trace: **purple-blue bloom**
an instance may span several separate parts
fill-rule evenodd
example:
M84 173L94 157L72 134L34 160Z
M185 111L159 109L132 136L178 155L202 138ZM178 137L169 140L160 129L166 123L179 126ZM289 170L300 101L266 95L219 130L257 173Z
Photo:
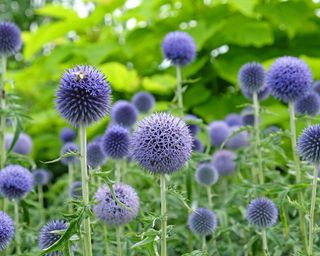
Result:
M263 198L258 198L250 202L250 203L247 208L247 218L250 224L251 224L259 228L265 228L273 226L276 222L278 217L278 210L276 206L270 199L261 197Z
M68 153L78 153L80 152L79 148L75 143L71 142L70 142L68 143L67 143L62 147L60 155L62 156ZM67 166L70 163L74 163L72 164L78 163L79 159L78 158L76 155L70 155L72 156L65 157L61 159L61 163Z
M258 90L257 95L259 101L261 101L265 100L270 96L271 90L270 86L264 85ZM245 97L250 100L254 99L253 98L253 94L251 92L244 89L242 89L242 92Z
M13 148L12 151L19 154L26 155L30 154L32 150L32 141L29 135L24 133L20 133L18 139L17 139ZM10 148L14 138L14 135L12 134L6 134L5 141L7 150Z
M111 88L109 82L106 81L104 74L103 74L92 66L83 66L79 65L74 68L66 70L61 79L60 84L56 93L56 107L61 116L76 127L78 127L82 124L89 125L94 122L98 121L106 115L109 111L111 99Z
M244 131L239 132L237 131L241 128L239 127L234 126L231 130L233 131L231 132L236 134L235 135L229 138L225 146L229 149L236 150L243 147L247 146L249 143L249 136L248 132L244 130Z
M254 112L253 108L251 107L246 107L241 113L243 121L243 124L247 126L254 126L255 121Z
M314 82L313 85L313 89L320 97L320 80L318 80Z
M0 193L5 197L11 200L15 199L16 200L23 198L28 193L32 190L33 186L33 177L31 173L25 168L19 165L8 165L0 171Z
M209 126L209 133L211 144L212 146L217 147L217 148L221 146L226 139L231 135L231 130L227 123L223 121L213 121Z
M63 128L60 133L60 139L65 143L69 142L73 142L76 138L76 133L73 129L69 128Z
M320 110L320 97L316 92L312 92L300 98L294 102L294 104L295 110L297 114L302 115L316 116L319 114Z
M254 62L251 62L244 65L240 68L240 70L238 74L238 80L242 91L246 91L250 93L257 92L264 86L266 77L266 73L262 65L258 63Z
M212 163L217 170L219 174L219 175L224 176L228 175L234 172L236 168L236 163L235 161L237 156L236 155L234 152L227 150L219 150L214 153L212 159Z
M155 100L153 95L147 92L144 92L142 91L135 94L132 99L132 103L140 113L146 113L150 111L151 111L155 104Z
M229 126L231 127L236 126L242 126L243 124L243 120L241 115L233 113L230 113L232 114L228 114L225 118L224 120L228 125Z
M0 251L3 251L9 244L13 238L15 230L13 221L5 212L1 211L0 212Z
M204 146L202 142L197 138L194 138L193 140L192 149L193 153L195 151L202 153L203 152L205 147Z
M97 218L105 222L109 225L113 225L117 226L126 224L134 219L138 215L139 205L139 198L135 190L131 186L124 184L118 183L113 185L113 188L116 198L127 207L121 205L114 199L110 190L105 184L100 188L98 190L95 195L98 204L94 206L94 213L96 214Z
M166 113L156 113L145 118L139 122L132 137L131 146L133 156L138 163L144 168L152 173L164 174L164 173L168 174L180 170L186 163L190 159L192 151L192 137L185 122L178 118Z
M201 163L203 164L199 164L196 170L195 177L197 182L202 185L206 186L210 186L214 184L218 181L219 175L218 171L216 169L213 165L212 163Z
M10 56L16 53L21 49L22 45L21 32L19 28L14 23L5 21L3 22L4 21L0 22L0 55L9 56Z
M44 169L37 169L32 172L33 178L33 185L36 186L40 185L41 186L47 185L49 183L51 176L49 171Z
M127 101L123 100L119 100L112 106L111 111L111 120L113 124L117 124L126 127L130 127L134 125L138 118L138 111L135 106L131 103Z
M188 120L193 120L198 119L198 117L192 114L187 114L184 119L187 123L187 125L191 135L194 137L197 135L200 129L198 125L192 124L188 124Z
M286 56L276 59L272 65L268 73L267 80L267 85L270 86L273 96L285 102L292 102L302 97L309 92L312 88L312 74L308 65L303 61L295 57Z
M199 208L190 214L188 223L189 225L190 230L195 234L202 236L207 236L213 233L217 226L217 218L215 214L210 210L206 208Z
M69 188L69 193L70 197L74 199L78 199L82 197L82 182L80 181L77 181L73 182Z
M99 167L103 165L106 159L106 155L105 154L101 143L94 141L87 145L87 160L88 164L91 168L95 168Z
M297 144L297 148L299 153L303 160L309 161L310 162L319 164L320 162L320 125L313 125L304 129L298 140Z
M196 53L196 45L193 39L188 33L179 31L175 31L177 32L171 32L166 35L162 43L162 50L165 57L165 58L169 59L173 65L181 66L186 65L193 61L195 59Z

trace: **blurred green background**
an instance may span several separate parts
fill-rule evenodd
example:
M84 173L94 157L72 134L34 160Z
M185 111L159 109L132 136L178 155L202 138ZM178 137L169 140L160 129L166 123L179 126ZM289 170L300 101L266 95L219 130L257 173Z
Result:
M79 1L58 0L50 1L40 0L22 1L2 0L0 4L1 20L15 21L22 29L24 45L22 52L9 60L9 78L14 79L14 91L20 95L26 111L33 118L24 127L34 140L33 158L38 161L56 158L62 145L58 137L60 129L67 124L60 118L54 107L54 94L64 69L69 68L76 64L89 64L97 66L105 73L112 85L114 101L120 98L130 99L137 90L146 90L152 92L158 101L156 110L166 109L174 94L175 82L175 71L163 58L160 47L163 38L169 31L182 30L189 32L195 39L197 46L197 60L183 69L183 78L192 80L184 96L184 101L187 112L194 113L209 123L214 119L221 119L230 112L240 112L239 106L248 103L240 93L237 84L237 73L241 65L249 61L261 61L267 68L276 57L286 55L298 56L308 62L316 79L320 79L320 1L303 0L291 1L251 0L174 0L170 1L158 0L105 0ZM266 114L263 119L264 125L277 124L286 127L288 117L286 107L272 98L262 104L276 115ZM104 132L108 118L89 128L89 139Z

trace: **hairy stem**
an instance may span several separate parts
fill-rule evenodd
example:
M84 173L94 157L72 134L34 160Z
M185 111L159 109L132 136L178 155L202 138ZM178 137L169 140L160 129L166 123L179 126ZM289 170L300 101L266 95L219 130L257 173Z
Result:
M0 113L0 163L0 169L2 169L5 165L6 158L5 137L6 121L6 117L5 113ZM6 69L7 61L6 57L2 55L1 58L1 72L2 72L0 84L0 110L4 112L6 105L6 98L5 100L6 94L5 88L6 80Z
M15 256L20 256L21 254L21 240L20 231L19 214L19 202L18 200L14 200L14 210L15 228L15 234L16 252Z
M312 187L311 204L310 211L309 233L309 240L308 251L308 255L312 255L313 253L313 243L315 235L314 228L314 221L315 215L314 217L316 200L317 190L317 186L318 172L318 168L319 164L318 163L314 165L314 170L313 174Z
M104 255L107 256L109 255L109 250L108 235L108 229L106 224L103 225L104 240L105 250Z
M115 163L115 179L118 184L121 180L121 160L116 160Z
M160 177L161 198L161 256L167 256L167 243L166 239L167 233L167 214L166 195L166 179L165 174L161 174Z
M213 207L212 199L211 186L206 186L207 192L207 194L209 207L211 210Z
M176 94L178 106L179 113L179 117L182 118L183 116L184 107L183 104L183 98L182 83L182 79L181 68L178 64L176 67L176 77L177 81Z
M261 233L262 239L262 247L264 248L262 248L265 255L269 255L268 246L267 239L266 230L264 229L263 228Z
M122 227L120 226L116 228L117 245L117 256L122 256L123 254L121 241L122 231Z
M73 179L74 165L73 163L68 163L68 177L69 189L70 189L73 183ZM69 213L72 213L73 211L73 207L71 203L69 202L68 209L69 207ZM70 193L69 194L69 201L71 201L72 199L72 197Z
M207 252L207 245L206 240L206 236L202 236L202 249L204 253Z

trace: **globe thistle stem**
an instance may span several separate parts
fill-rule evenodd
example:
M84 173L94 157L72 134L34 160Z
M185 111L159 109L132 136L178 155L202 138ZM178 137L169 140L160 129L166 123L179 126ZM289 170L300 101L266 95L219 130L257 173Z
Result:
M165 174L161 174L160 176L160 180L161 198L161 256L167 256L167 240L166 242L167 236L167 215L166 196L166 179Z
M179 117L182 118L183 116L183 98L182 81L181 66L177 65L176 68L176 75L177 83L176 94L178 105Z
M294 167L296 172L296 182L297 184L301 183L301 177L300 160L297 153L297 147L296 149L297 141L296 130L295 119L295 115L294 104L291 102L289 102L290 127L292 152L293 156L294 163ZM307 250L308 246L307 236L306 229L305 221L304 217L304 213L302 209L299 209L299 214L300 230L301 236L305 250ZM299 190L298 195L298 202L301 204L303 201L303 194Z
M213 207L212 199L211 186L206 186L208 199L209 207L211 210Z
M6 157L5 138L6 118L5 113L1 113L0 116L0 165L0 169L2 169L5 165ZM2 75L1 73L0 90L0 103L1 111L5 111L4 110L6 106L5 98L6 94L5 90L6 76L6 72L7 60L6 58L3 54L1 57L1 69Z
M103 225L104 241L105 246L105 250L104 255L107 256L109 255L109 250L108 235L108 230L107 225Z
M260 109L258 97L257 92L253 92L253 102L254 112L254 116L255 122L254 120L255 136L255 152L257 157L258 163L258 169L259 183L262 184L264 183L264 178L262 162L261 148L260 131L260 124L259 115Z
M68 178L69 188L71 187L73 183L73 179L74 165L72 162L69 162L68 165ZM71 203L70 202L68 206L69 210L69 213L72 213L73 211L73 207ZM69 192L69 201L73 200L72 199L71 195L70 194Z
M45 218L44 213L44 202L43 189L42 185L39 185L37 186L38 190L38 197L39 205L40 219L41 223L44 223Z
M81 162L81 166L82 188L82 194L83 200L85 207L89 207L89 180L87 166L87 153L86 146L87 148L86 135L86 128L85 124L81 124L80 127L80 144ZM87 256L92 256L91 232L90 220L90 216L86 216L88 217L84 219L84 243L85 251L84 255Z
M19 215L19 202L18 200L14 200L14 209L15 227L15 238L16 250L16 254L14 255L20 256L21 254L21 239L20 232Z
M308 255L313 255L313 243L315 235L314 228L314 218L316 199L317 191L317 187L318 171L319 165L317 162L314 166L313 178L312 183L312 190L311 203L310 212L309 231L309 240L308 251Z
M207 245L206 240L206 236L202 236L202 249L204 253L207 252Z
M261 233L262 239L262 243L263 251L265 255L269 255L268 248L267 240L266 229L262 229Z
M122 226L118 226L116 229L117 245L117 256L121 256L123 255L122 246L121 240L122 232Z
M116 160L115 163L115 179L118 184L121 180L121 160Z

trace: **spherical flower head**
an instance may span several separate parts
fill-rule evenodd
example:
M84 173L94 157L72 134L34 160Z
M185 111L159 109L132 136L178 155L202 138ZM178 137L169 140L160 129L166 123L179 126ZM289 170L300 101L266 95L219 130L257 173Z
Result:
M243 124L247 126L254 126L255 121L254 112L253 108L249 107L245 108L241 113L241 115L243 120Z
M231 138L227 141L226 146L229 149L236 150L246 146L249 144L249 136L248 132L244 130L244 131L239 132L237 131L241 128L239 127L232 127L232 133L236 133L234 136L230 137Z
M106 159L106 154L105 154L101 143L94 141L87 145L87 160L88 164L91 168L95 168L99 167L103 165Z
M14 23L10 22L0 22L0 55L9 56L10 56L16 53L21 49L22 45L21 32L19 28Z
M135 94L132 99L132 103L140 113L147 113L150 111L151 111L155 104L155 99L153 95L147 92L139 92Z
M55 233L52 231L63 231L67 230L68 226L66 222L63 220L52 220L43 226L39 234L39 247L42 249L47 249L61 238L61 234ZM56 251L45 255L52 256L64 255L57 251Z
M9 244L13 238L15 230L13 221L5 212L1 211L0 212L0 251L3 251Z
M238 75L238 79L240 86L241 89L250 92L250 93L257 92L262 88L265 83L266 76L266 72L261 64L255 62L251 62L246 64L241 67L239 72Z
M74 199L78 199L82 197L82 182L80 181L76 181L72 183L69 189L69 193L70 197Z
M111 113L111 120L113 124L117 124L122 126L125 127L132 127L136 122L138 118L138 111L135 106L131 103L127 101L123 100L119 100L112 106Z
M107 129L105 134L103 138L102 145L104 152L106 155L114 159L120 159L125 157L128 156L130 143L130 135L129 131L125 128L118 125L113 125Z
M37 169L32 172L33 178L33 185L35 186L39 186L37 185L43 186L48 184L50 180L50 172L44 169Z
M235 159L236 161L236 155L234 152L227 150L219 150L214 153L212 159L212 163L217 170L220 176L225 176L229 175L235 171L236 169L236 164Z
M191 124L187 124L190 134L194 137L197 135L200 129L198 125ZM198 117L192 114L188 114L186 115L184 120L188 123L188 120L193 120L198 119Z
M89 125L94 122L98 121L106 115L109 111L111 96L111 88L109 82L106 81L104 74L103 74L92 66L78 66L71 69L67 69L63 75L56 93L56 107L61 116L76 127L78 127L82 124Z
M257 96L259 101L261 101L265 100L270 96L271 90L270 86L264 85L264 86L260 88L257 92ZM243 88L242 92L245 97L250 100L253 100L253 96L252 92L248 91L244 89Z
M206 186L210 186L214 184L218 181L219 176L218 172L214 166L210 163L201 163L203 164L199 164L196 170L195 177L197 182L202 185Z
M76 133L73 129L69 128L63 128L60 133L60 138L64 143L73 142L76 138Z
M79 147L74 143L71 142L67 143L62 147L60 155L62 156L68 153L78 153L80 152ZM73 164L78 163L79 160L77 156L73 155L70 155L72 156L65 157L61 159L61 163L67 166L70 162L70 164L73 163Z
M303 96L308 93L312 86L312 74L307 64L303 61L295 57L286 56L276 59L272 65L268 73L267 80L267 85L270 86L273 96L285 102L292 102Z
M315 91L320 97L320 80L316 81L313 83L313 91Z
M297 144L297 148L299 153L303 160L310 161L308 162L320 164L320 125L314 125L308 127L304 129L298 140Z
M108 187L104 185L96 192L95 196L98 204L94 206L94 211L98 219L103 221L110 225L118 226L126 224L133 220L138 215L139 205L139 198L135 190L131 186L124 184L118 183L113 185L113 189L116 197L123 205L119 204L113 197ZM126 207L122 206L125 205Z
M212 146L216 147L220 147L223 143L231 134L231 130L227 123L223 121L214 121L216 122L212 122L209 126L209 133L211 144Z
M217 218L215 214L213 212L206 208L199 208L190 214L188 224L189 222L189 227L192 232L193 233L202 236L207 236L213 233L217 226Z
M27 155L31 153L32 149L32 140L29 135L28 135L24 133L20 133L18 139L17 139L13 148L13 152L24 155ZM12 143L14 139L14 135L12 134L6 134L5 141L7 151L11 146Z
M278 210L276 206L270 199L264 198L258 198L252 201L251 201L247 208L247 218L250 224L251 224L259 228L265 228L273 226L276 222L278 217Z
M19 165L9 165L1 170L0 173L0 193L5 197L12 200L13 199L18 200L23 198L28 193L32 190L33 186L33 177L31 173L25 168Z
M317 116L319 114L320 110L320 97L317 93L313 92L310 93L302 97L295 101L294 105L296 113L299 115Z
M196 151L202 153L204 150L204 146L202 142L197 138L194 138L192 146L192 151Z
M171 32L166 35L162 43L162 50L165 57L166 58L171 61L172 64L175 65L179 66L183 66L188 64L194 60L196 55L196 45L193 39L188 33L179 31L175 31L177 32Z
M139 122L133 134L131 142L132 155L141 166L152 173L157 174L170 174L181 169L191 157L192 149L192 138L188 128L184 121L167 113L157 113L145 118Z
M227 125L231 127L236 126L242 126L243 124L243 120L241 115L233 113L232 113L228 115L227 115L224 120Z

